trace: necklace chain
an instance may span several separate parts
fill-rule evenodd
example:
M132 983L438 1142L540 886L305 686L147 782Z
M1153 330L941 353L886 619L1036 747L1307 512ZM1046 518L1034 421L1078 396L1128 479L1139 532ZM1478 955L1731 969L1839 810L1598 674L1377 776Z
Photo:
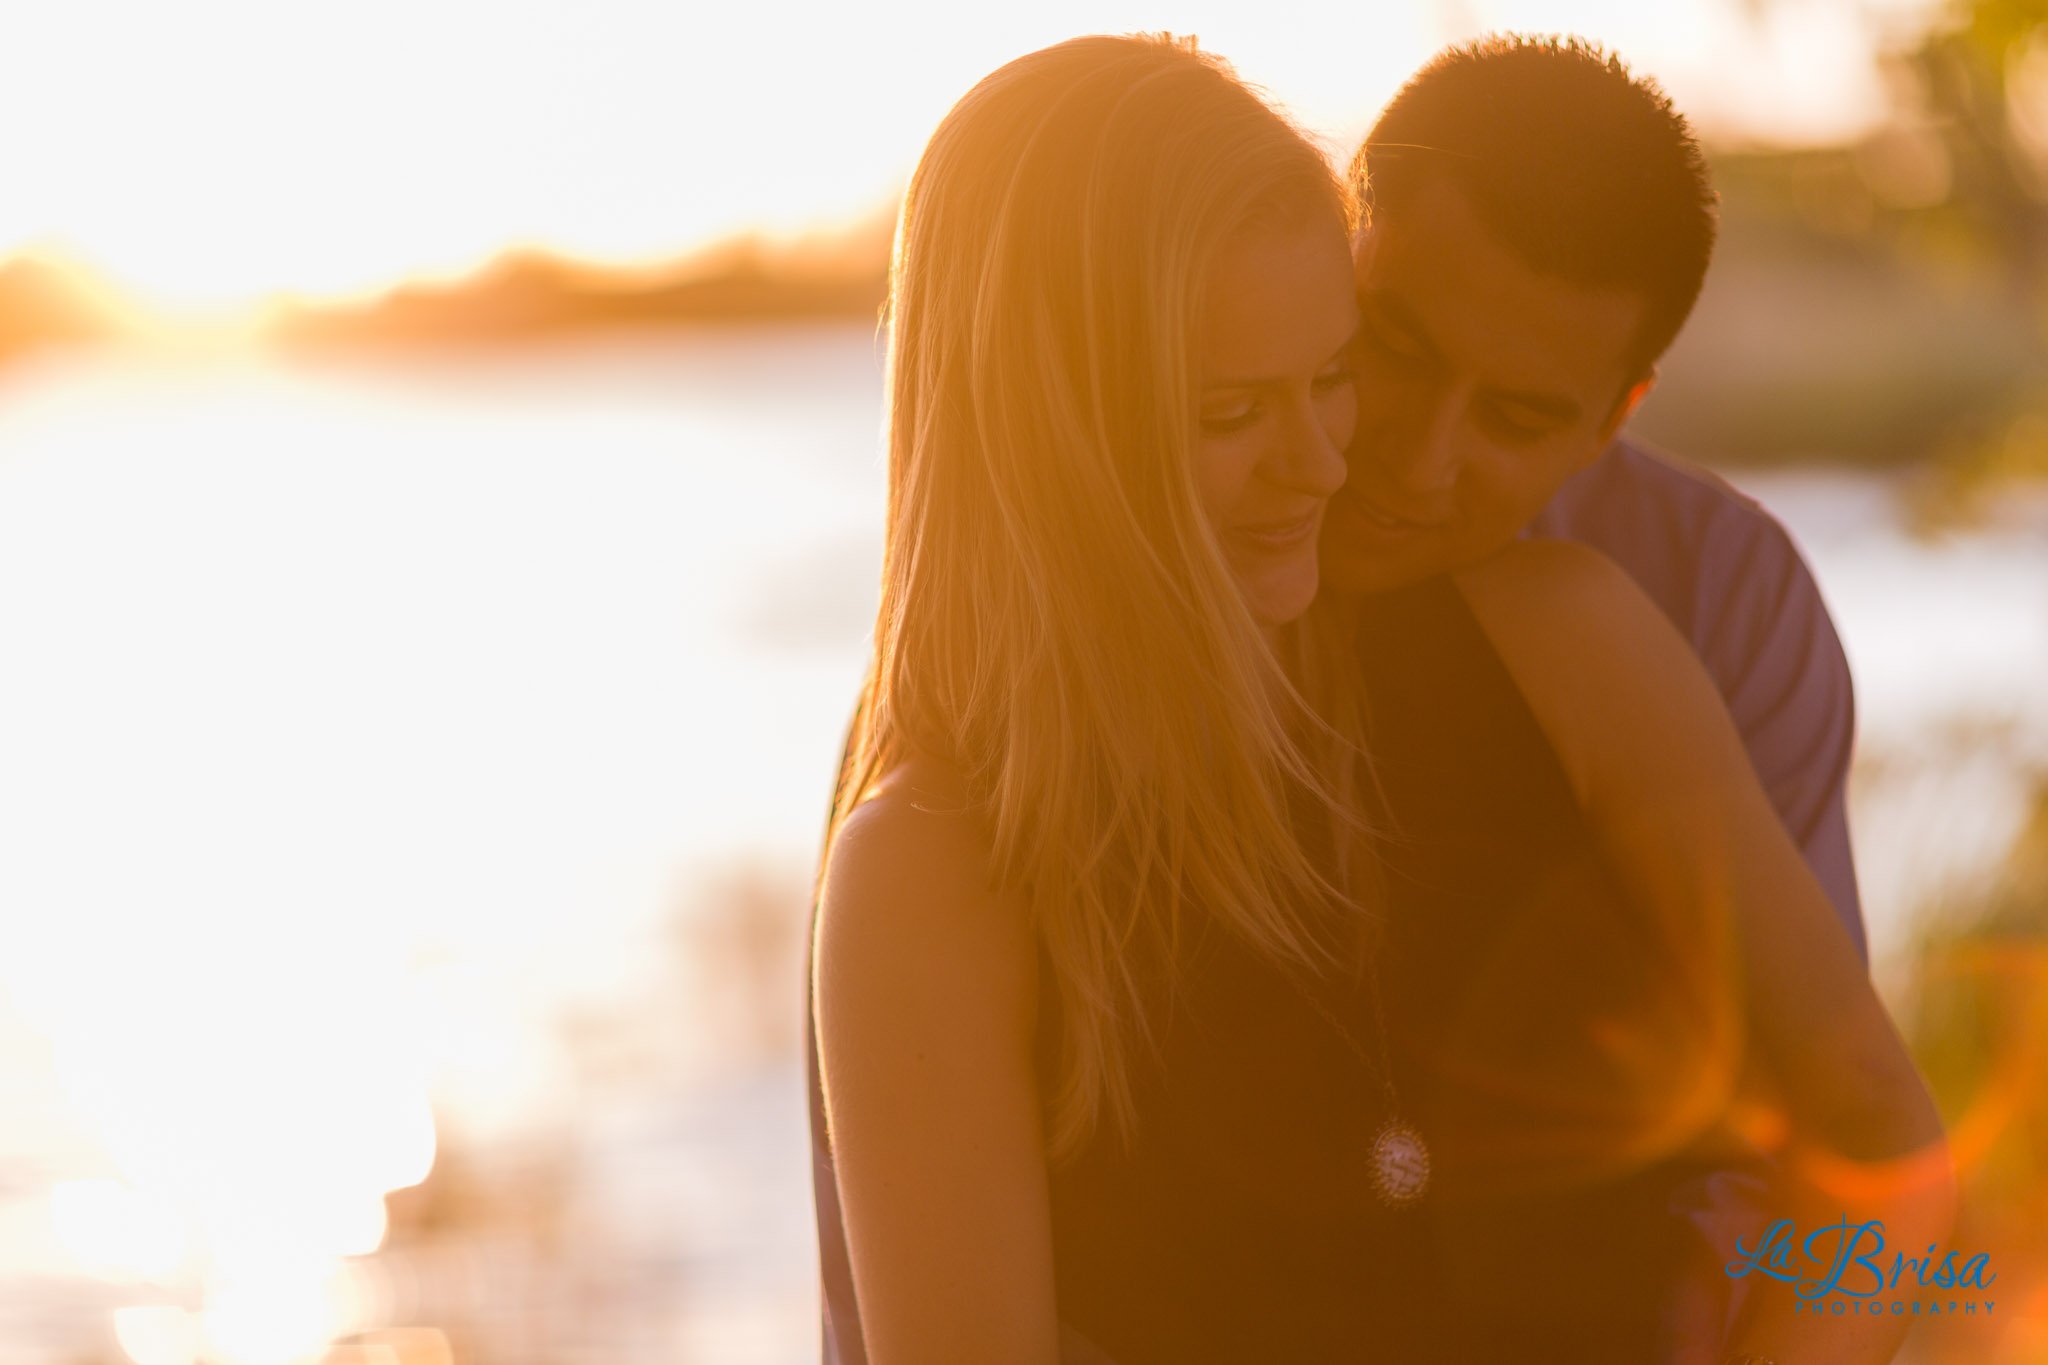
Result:
M1330 1024L1347 1046L1368 1069L1376 1071L1385 1093L1389 1110L1397 1112L1399 1108L1398 1095L1387 1048L1385 1024L1380 1002L1376 971L1369 963L1365 969L1369 998L1373 1011L1378 1060L1376 1065L1332 1012L1316 999L1313 991L1304 989L1298 993L1320 1017Z
M1396 1085L1387 1046L1387 1032L1379 993L1377 970L1369 957L1361 956L1372 1007L1379 1058L1378 1072L1385 1095L1387 1115L1376 1131L1370 1150L1373 1187L1383 1202L1396 1209L1403 1208L1419 1200L1427 1187L1431 1168L1428 1148L1420 1133L1402 1118ZM1366 1067L1372 1068L1373 1062L1339 1020L1306 988L1296 992L1325 1020Z
M1383 939L1375 944L1361 912L1351 922L1355 953L1353 979L1362 973L1371 1005L1379 1059L1378 1072L1384 1094L1385 1114L1369 1143L1367 1168L1375 1195L1388 1207L1399 1211L1421 1199L1430 1181L1430 1151L1420 1132L1403 1119L1388 1046L1388 1035L1379 987L1378 960ZM1295 991L1326 1021L1367 1069L1374 1063L1335 1015L1318 1000L1312 983L1296 983ZM1338 883L1347 883L1339 858Z

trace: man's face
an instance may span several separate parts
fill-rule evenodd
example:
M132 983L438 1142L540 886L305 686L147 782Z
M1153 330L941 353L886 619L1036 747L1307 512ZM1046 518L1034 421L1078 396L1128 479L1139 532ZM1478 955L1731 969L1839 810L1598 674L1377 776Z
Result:
M1627 356L1645 307L1639 294L1581 286L1535 272L1489 234L1457 188L1441 180L1425 182L1399 216L1382 216L1357 243L1353 261L1362 318L1355 435L1348 451L1349 478L1329 504L1319 542L1323 576L1342 590L1376 593L1469 565L1507 544L1543 508L1566 478L1598 457L1640 393Z

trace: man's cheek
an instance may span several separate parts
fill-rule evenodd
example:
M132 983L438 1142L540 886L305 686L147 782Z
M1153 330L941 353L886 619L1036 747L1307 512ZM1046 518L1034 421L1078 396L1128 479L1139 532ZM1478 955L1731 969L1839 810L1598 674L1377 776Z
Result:
M1491 458L1467 462L1461 489L1461 500L1469 520L1488 525L1516 522L1532 517L1547 499L1545 475L1533 460L1502 458L1496 451Z

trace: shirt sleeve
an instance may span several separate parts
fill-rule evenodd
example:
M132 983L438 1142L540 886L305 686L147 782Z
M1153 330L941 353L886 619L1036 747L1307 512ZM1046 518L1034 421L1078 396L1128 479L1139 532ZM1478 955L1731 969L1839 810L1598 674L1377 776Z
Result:
M1813 576L1785 529L1758 508L1726 521L1702 546L1694 643L1726 701L1762 785L1867 963L1868 952L1848 834L1846 799L1854 730L1854 691L1842 645Z

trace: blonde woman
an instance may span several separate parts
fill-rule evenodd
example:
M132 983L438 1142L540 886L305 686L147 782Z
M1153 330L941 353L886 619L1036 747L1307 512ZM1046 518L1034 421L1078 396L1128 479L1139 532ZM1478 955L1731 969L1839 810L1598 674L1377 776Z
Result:
M1656 1202L1684 1170L1725 1158L1753 1072L1780 1079L1794 1128L1849 1159L1932 1153L1931 1175L1829 1190L1875 1212L1908 1247L1941 1235L1949 1196L1932 1109L1830 908L1764 801L1720 703L1686 648L1625 577L1588 551L1535 543L1375 605L1317 602L1316 534L1352 429L1350 199L1319 151L1215 59L1173 39L1088 37L1029 54L985 78L941 123L906 196L891 281L888 547L873 661L828 833L811 962L828 1358L858 1362L1636 1360L1669 1345L1682 1246L1662 1237ZM1433 698L1401 661L1453 649L1494 660L1492 693ZM1438 774L1474 770L1465 729L1499 738L1506 802L1468 816ZM1552 893L1488 917L1488 852L1524 859ZM1876 1319L1797 1359L1882 1360L1897 1334ZM1526 971L1475 978L1450 934L1512 947ZM1733 1344L1768 1353L1812 1329L1763 1315Z

